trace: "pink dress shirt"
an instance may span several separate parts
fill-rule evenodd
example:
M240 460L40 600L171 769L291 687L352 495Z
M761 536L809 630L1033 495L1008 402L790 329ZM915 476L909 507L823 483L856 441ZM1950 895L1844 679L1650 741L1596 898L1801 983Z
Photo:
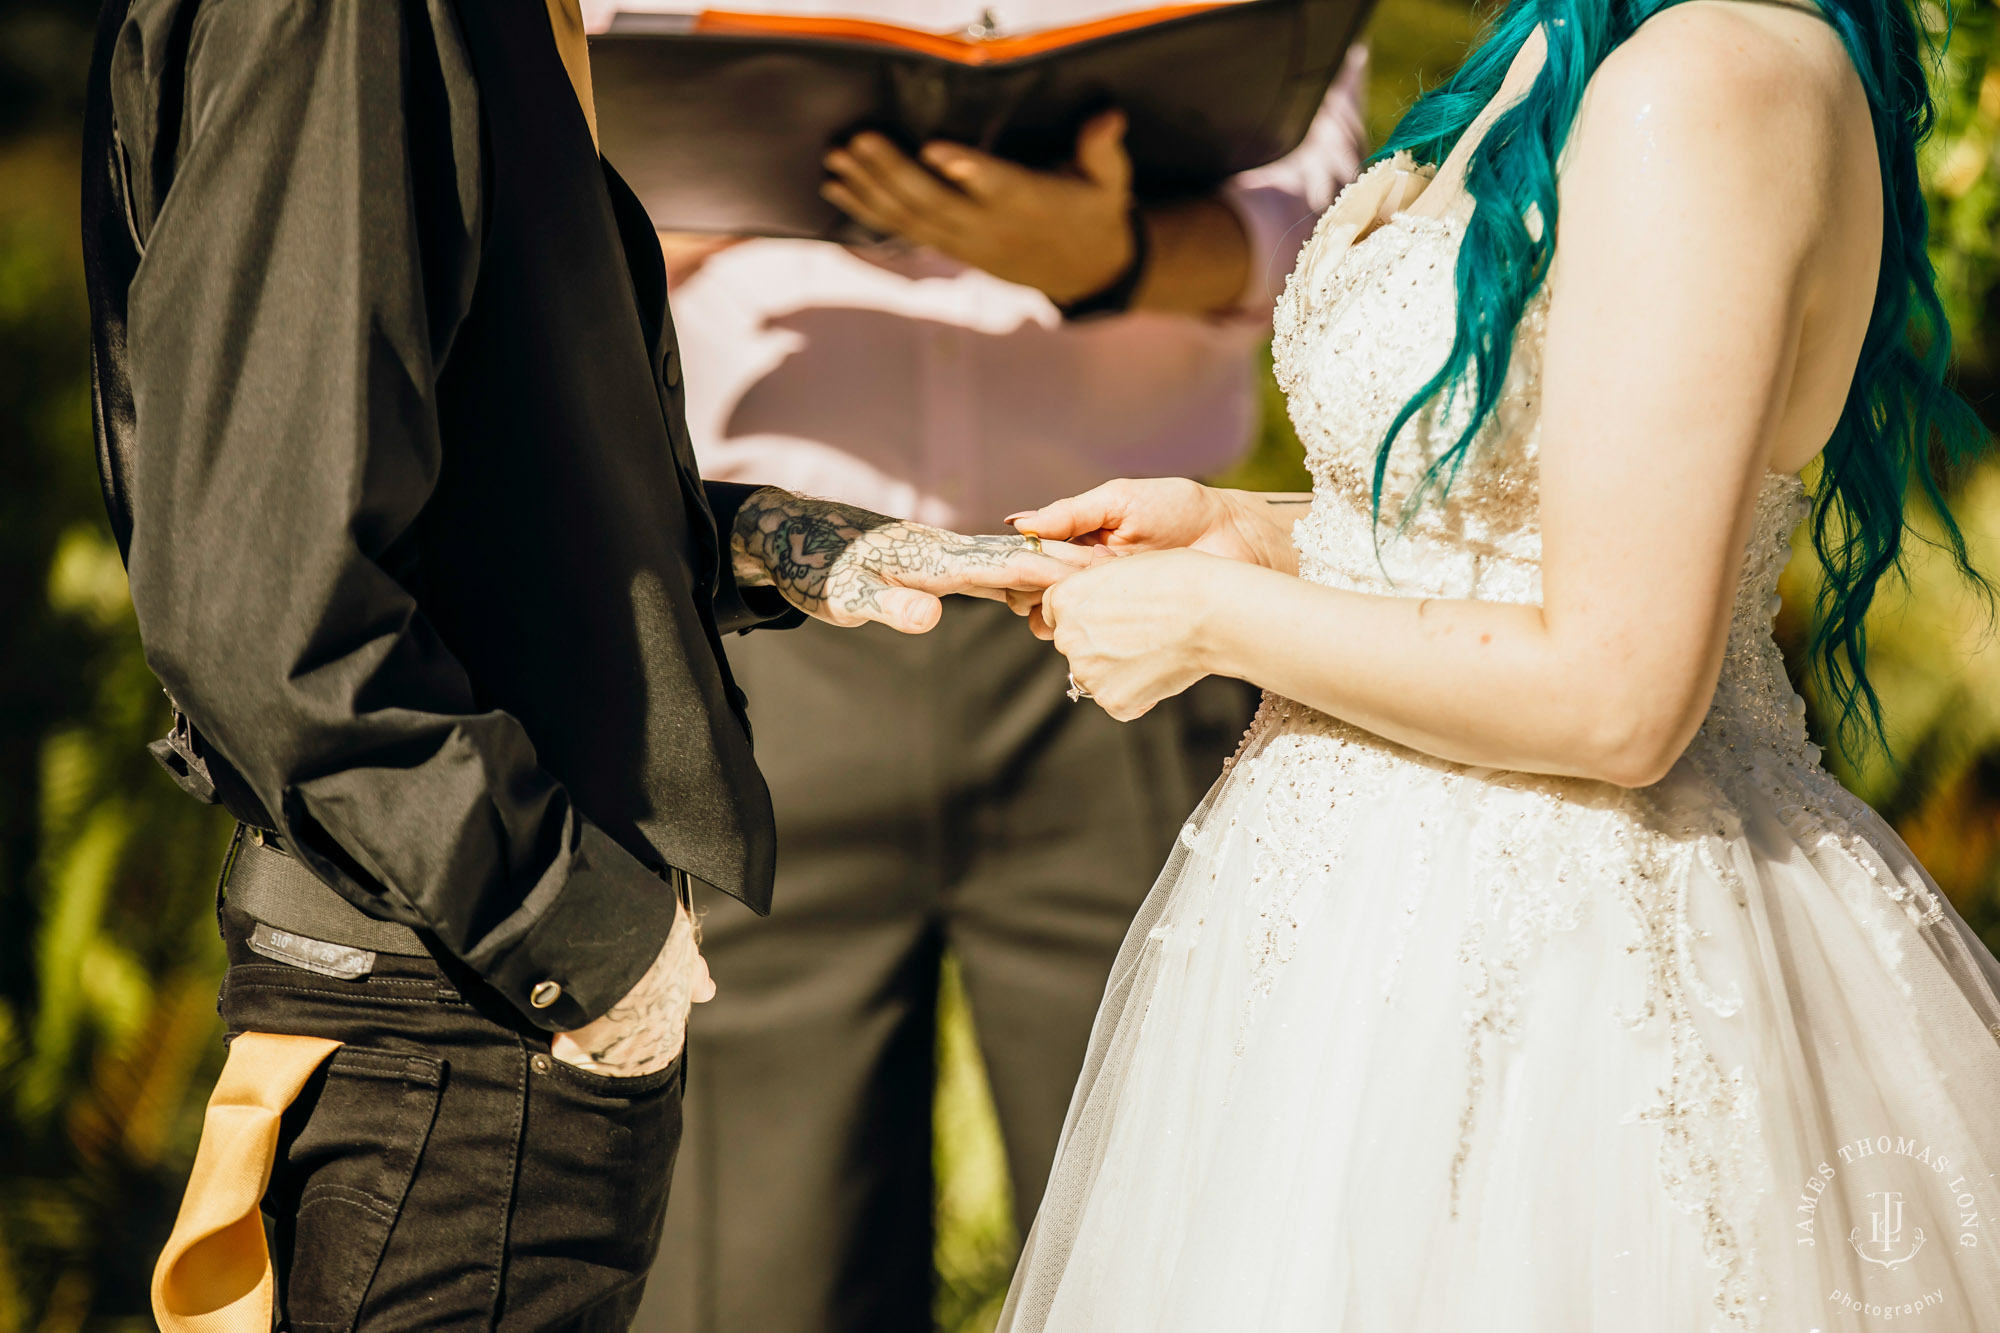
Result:
M1250 281L1235 313L1207 319L1143 312L1066 324L1047 297L927 250L888 245L859 249L812 241L756 239L719 252L673 292L672 304L685 370L687 420L707 477L767 483L966 531L999 531L1004 516L1122 475L1207 475L1239 459L1257 424L1254 350L1265 335L1271 307L1316 216L1359 167L1365 51L1355 49L1299 149L1279 161L1236 178L1224 190L1251 239ZM990 9L1005 34L1064 25L1134 8L1130 0L742 0L715 7L786 13L836 13L946 31L966 28ZM618 11L680 12L702 7L684 0L582 0L586 26L601 32Z

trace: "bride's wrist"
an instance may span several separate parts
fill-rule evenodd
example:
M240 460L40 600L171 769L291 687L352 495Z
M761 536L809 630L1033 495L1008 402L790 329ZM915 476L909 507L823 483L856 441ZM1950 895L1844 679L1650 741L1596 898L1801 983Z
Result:
M1240 676L1243 670L1238 639L1239 618L1234 612L1235 603L1250 590L1245 586L1257 578L1262 567L1220 557L1206 557L1202 560L1198 585L1191 589L1191 612L1184 649L1191 665L1203 675Z
M1226 506L1228 516L1244 546L1253 553L1254 564L1286 574L1297 574L1297 558L1291 535L1293 526L1311 505L1311 493L1279 493L1235 489L1217 493Z

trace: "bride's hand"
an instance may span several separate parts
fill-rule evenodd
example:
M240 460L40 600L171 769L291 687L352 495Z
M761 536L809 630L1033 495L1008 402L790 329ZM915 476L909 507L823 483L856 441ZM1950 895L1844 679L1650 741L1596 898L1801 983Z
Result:
M1013 514L1007 521L1019 530L1083 545L1100 545L1120 554L1185 548L1295 574L1296 558L1291 542L1291 525L1305 513L1311 495L1251 492L1213 488L1182 478L1118 479L1035 510Z
M1086 547L1019 536L968 536L909 520L895 519L854 506L765 487L750 495L737 514L731 536L732 565L739 586L774 586L788 602L814 617L842 627L877 621L907 633L924 633L937 624L943 595L960 594L1004 601L1010 594L1036 595L1056 581L1103 558L1103 553Z
M1038 636L1051 639L1068 660L1073 680L1116 720L1139 718L1161 700L1178 694L1211 671L1205 655L1203 610L1226 592L1220 585L1231 576L1232 564L1197 550L1148 552L1108 562L1059 582L1048 590L1032 621Z

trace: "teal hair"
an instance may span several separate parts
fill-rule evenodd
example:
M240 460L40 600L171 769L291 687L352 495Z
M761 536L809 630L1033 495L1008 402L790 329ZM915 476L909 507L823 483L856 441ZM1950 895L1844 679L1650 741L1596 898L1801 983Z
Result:
M1963 573L1976 582L1964 541L1944 502L1943 479L1982 448L1987 437L1977 417L1946 382L1952 344L1926 249L1928 219L1918 177L1917 146L1932 129L1935 113L1925 73L1939 53L1901 0L1818 0L1851 56L1871 106L1884 190L1882 255L1873 311L1846 403L1823 453L1808 528L1824 571L1810 651L1846 738L1882 735L1879 700L1866 672L1866 616L1881 579L1902 569L1908 489L1916 485L1941 519L1941 541ZM1440 163L1497 93L1519 49L1538 28L1546 35L1547 61L1527 94L1500 115L1470 157L1465 184L1475 203L1456 263L1457 325L1449 356L1395 417L1374 459L1373 494L1377 521L1392 441L1426 404L1470 391L1472 411L1463 431L1430 468L1409 504L1447 492L1505 384L1516 323L1550 270L1558 211L1556 168L1589 79L1607 56L1648 18L1677 0L1513 0L1453 78L1416 101L1376 156L1407 150L1420 162Z

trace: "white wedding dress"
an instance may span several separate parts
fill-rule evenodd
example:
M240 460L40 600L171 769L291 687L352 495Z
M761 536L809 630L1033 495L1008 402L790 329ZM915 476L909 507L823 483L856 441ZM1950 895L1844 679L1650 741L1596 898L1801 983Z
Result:
M1466 767L1410 751L1283 698L1267 697L1238 754L1194 818L1128 936L1107 990L1048 1189L1001 1321L1013 1333L1692 1333L1704 1330L2000 1330L2000 968L1886 824L1822 770L1771 633L1776 583L1807 502L1794 476L1764 482L1714 702L1699 735L1665 780L1647 789ZM1539 598L1537 458L1542 297L1521 322L1504 406L1449 495L1376 551L1367 482L1381 432L1450 347L1459 223L1400 214L1353 242L1402 165L1382 164L1325 215L1276 313L1276 360L1316 486L1295 538L1305 579L1372 593L1532 602ZM1382 510L1393 515L1424 460L1457 432L1433 410L1400 441Z

